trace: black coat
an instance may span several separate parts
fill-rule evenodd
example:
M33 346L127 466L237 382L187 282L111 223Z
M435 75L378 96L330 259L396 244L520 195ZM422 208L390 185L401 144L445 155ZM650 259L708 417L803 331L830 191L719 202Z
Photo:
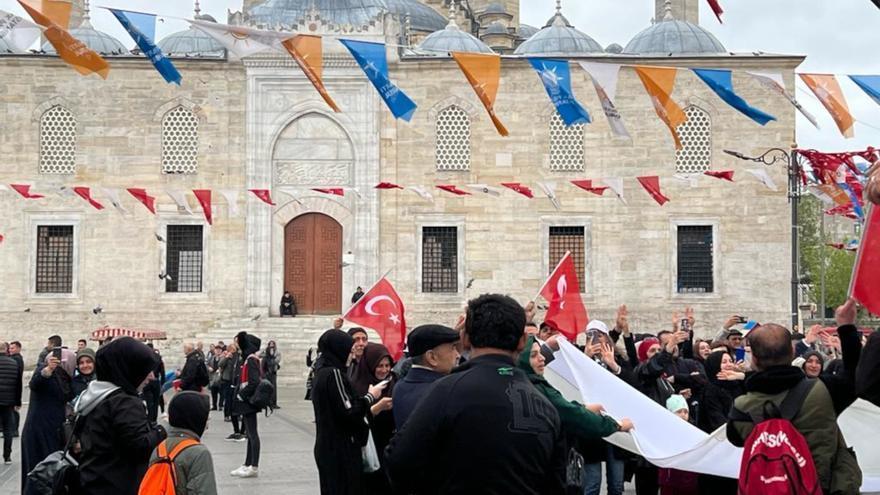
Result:
M89 383L95 379L95 374L93 373L89 375L78 374L73 378L71 386L72 388L72 395L74 400L87 389Z
M19 407L22 403L22 370L17 361L13 358L9 356L0 355L0 406L10 406Z
M230 411L234 415L244 415L259 412L257 408L251 405L249 400L255 391L261 380L261 363L256 354L259 350L261 341L258 337L241 332L238 338L245 342L239 342L243 360L242 365L235 368L232 383L235 393ZM247 380L243 380L245 370L247 370Z
M198 350L189 353L186 357L186 361L179 377L180 381L180 389L183 391L193 391L200 392L202 388L209 384L210 379L204 357Z
M403 379L396 384L393 391L393 414L396 426L398 429L402 427L427 391L429 390L432 384L443 377L444 375L435 371L428 369L413 367L406 375Z
M532 385L524 372L516 368L511 356L491 354L474 358L434 384L392 440L386 452L387 466L395 489L406 493L455 495L476 493L489 494L549 495L562 493L567 451L558 414L554 406Z
M856 375L856 390L859 397L869 401L880 407L880 332L871 335L861 355L861 359L858 365Z
M21 435L22 476L21 481L23 487L27 475L38 463L42 461L50 454L63 448L62 426L66 418L66 412L67 404L71 398L70 378L64 370L58 367L51 376L47 378L42 375L42 367L38 367L34 372L29 383L30 395L27 414Z

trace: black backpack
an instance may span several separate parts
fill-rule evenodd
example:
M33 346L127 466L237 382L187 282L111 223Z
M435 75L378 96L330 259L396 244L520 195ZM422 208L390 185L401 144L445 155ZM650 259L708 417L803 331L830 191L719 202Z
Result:
M272 397L274 393L274 385L266 379L261 379L260 384L259 382L249 400L250 405L260 410L266 409L270 409L272 405Z

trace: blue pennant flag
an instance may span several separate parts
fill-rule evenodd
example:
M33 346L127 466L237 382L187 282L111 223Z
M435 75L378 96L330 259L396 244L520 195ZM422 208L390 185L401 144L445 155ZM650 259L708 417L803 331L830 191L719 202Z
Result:
M837 185L845 192L846 192L853 206L853 210L856 215L859 219L864 219L864 211L860 203L860 200L851 186L845 182L838 182Z
M776 121L775 117L749 105L746 101L736 94L733 88L732 77L732 72L728 70L698 69L692 69L697 76L724 101L732 107L761 125L765 125L770 121Z
M167 82L180 85L182 77L173 64L153 41L155 34L155 15L112 9L108 9L117 19L128 32L142 52L150 61Z
M564 60L554 60L535 58L529 58L528 61L537 72L552 102L566 126L590 123L591 119L586 109L574 98L571 86L571 80L569 62Z
M385 44L379 43L341 39L340 41L351 53L368 78L377 90L394 116L409 122L418 106L389 79L389 72L386 57Z
M875 75L861 76L849 75L850 79L855 83L879 105L880 105L880 76Z

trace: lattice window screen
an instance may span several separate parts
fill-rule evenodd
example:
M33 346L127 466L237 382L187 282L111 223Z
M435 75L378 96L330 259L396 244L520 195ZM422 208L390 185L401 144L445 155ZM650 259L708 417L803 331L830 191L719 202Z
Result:
M677 131L682 144L683 148L676 153L676 172L686 174L700 174L710 169L712 148L711 133L711 119L708 113L695 106L690 106L685 109L687 121L678 127Z
M584 126L580 124L567 127L559 115L555 112L550 122L550 170L555 171L584 171Z
M456 106L449 106L438 114L436 126L436 162L437 170L465 171L470 169L470 141L471 135L470 118L464 110Z
M429 293L453 293L458 292L458 227L423 227L422 264L422 292Z
M713 226L678 226L678 243L677 262L678 266L677 287L679 293L710 293L714 292Z
M170 174L195 174L198 170L199 126L198 117L190 110L178 105L164 116L162 127L162 154L163 172Z
M582 292L585 292L584 276L585 272L585 227L581 226L568 226L558 227L550 226L549 231L549 274L553 271L564 256L566 252L571 252L572 260L577 271L579 284Z
M47 174L74 174L76 170L76 119L70 111L61 106L53 106L42 115L40 123L40 173Z

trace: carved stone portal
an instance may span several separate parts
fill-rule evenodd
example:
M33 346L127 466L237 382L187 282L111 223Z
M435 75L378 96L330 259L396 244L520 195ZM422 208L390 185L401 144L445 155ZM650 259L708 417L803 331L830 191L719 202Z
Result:
M279 136L273 152L273 161L276 185L311 186L351 186L354 155L350 139L339 125L327 117L317 114L308 114L291 123Z

